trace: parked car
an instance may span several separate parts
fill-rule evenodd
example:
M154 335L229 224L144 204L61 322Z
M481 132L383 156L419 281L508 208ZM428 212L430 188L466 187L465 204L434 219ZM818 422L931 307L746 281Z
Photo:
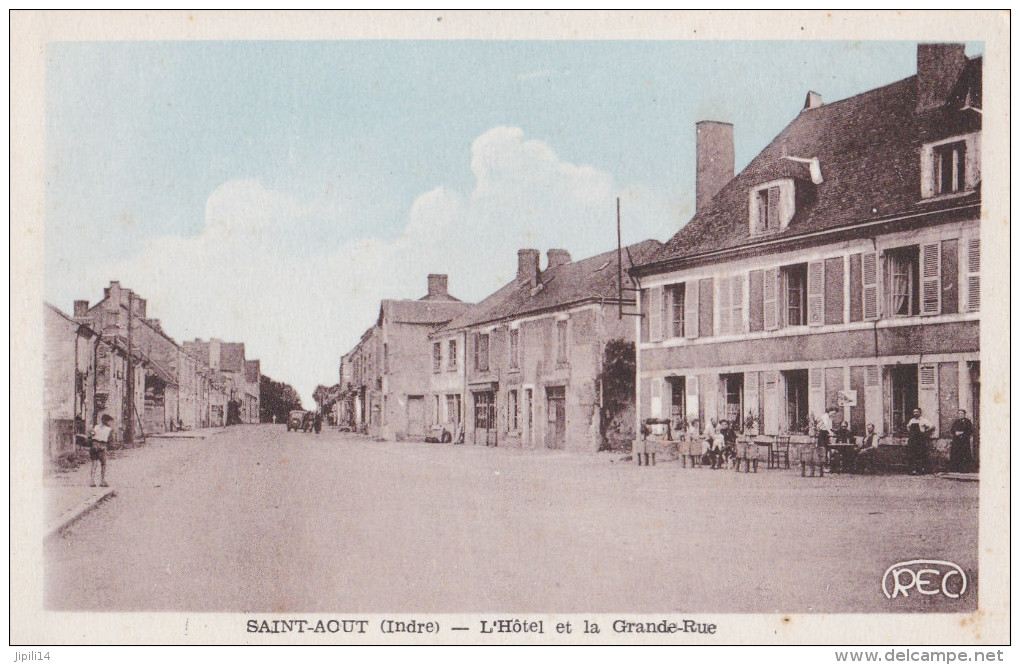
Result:
M304 425L306 412L302 410L294 410L290 412L287 424L287 432L292 430L296 431L301 430Z

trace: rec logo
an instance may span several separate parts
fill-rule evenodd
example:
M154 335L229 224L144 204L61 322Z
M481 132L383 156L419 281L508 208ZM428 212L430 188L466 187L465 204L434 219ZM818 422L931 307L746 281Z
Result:
M967 576L960 566L952 562L936 560L912 560L894 564L887 569L882 579L882 590L887 598L893 599L899 596L909 597L914 590L918 596L929 596L942 595L956 600L965 594L967 587Z

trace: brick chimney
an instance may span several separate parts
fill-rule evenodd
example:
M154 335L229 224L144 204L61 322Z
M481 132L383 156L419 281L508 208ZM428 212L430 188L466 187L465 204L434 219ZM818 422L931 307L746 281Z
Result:
M571 255L566 249L549 249L547 252L547 270L571 262Z
M429 274L427 278L428 287L427 296L428 299L445 299L449 298L448 287L448 274Z
M520 249L518 252L518 262L517 281L526 282L533 286L538 283L539 274L540 252L536 249Z
M733 124L714 121L701 121L696 124L697 139L696 144L696 211L701 212L714 196L734 177L734 155Z
M949 101L949 96L967 63L964 44L942 43L917 45L917 101L916 112L922 112L941 107Z
M86 317L88 312L89 300L75 300L73 308L73 316L76 318Z

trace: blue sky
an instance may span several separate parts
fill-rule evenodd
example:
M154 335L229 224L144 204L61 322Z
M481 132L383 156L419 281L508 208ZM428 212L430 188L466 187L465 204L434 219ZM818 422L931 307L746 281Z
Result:
M380 298L420 298L428 272L450 273L450 292L465 300L479 300L513 276L519 247L566 247L577 259L615 248L615 196L622 197L625 242L670 237L694 210L694 122L707 119L734 122L737 171L797 114L809 89L831 102L914 74L917 65L914 42L466 41L91 42L48 44L46 55L46 298L67 311L76 297L97 301L112 278L148 297L150 311L177 340L214 337L246 342L249 357L261 357L265 374L292 383L309 402L314 385L336 383L338 359L375 319ZM981 54L982 44L967 44L968 55Z

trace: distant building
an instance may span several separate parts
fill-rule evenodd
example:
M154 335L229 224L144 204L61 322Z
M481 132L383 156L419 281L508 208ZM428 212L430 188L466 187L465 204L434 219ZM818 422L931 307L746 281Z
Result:
M981 58L968 59L961 44L920 44L917 75L828 105L810 92L801 113L734 178L732 126L722 123L697 124L697 212L658 253L632 271L641 283L638 402L641 419L669 417L679 427L686 421L698 432L710 418L728 419L747 432L808 434L827 407L836 407L857 436L871 423L890 441L902 440L913 409L919 405L944 439L959 408L967 408L978 422L980 373Z
M340 384L344 391L342 415L350 419L362 431L387 439L423 439L426 432L426 396L430 391L429 368L420 355L430 333L471 306L448 294L448 275L433 274L428 276L428 293L420 300L382 300L377 322L364 333L358 344L341 359Z
M258 376L260 372L258 361L248 361L245 356L245 343L227 342L214 338L207 341L199 339L184 342L184 347L187 352L200 360L208 369L212 383L218 393L209 402L209 426L217 426L231 424L259 422L259 403L260 397Z
M73 434L84 434L97 423L98 417L95 399L97 388L106 388L106 382L100 385L96 370L96 360L102 346L102 355L108 355L111 349L91 327L77 321L50 304L46 304L44 312L44 410L46 421L46 453L49 460L74 450Z
M546 269L540 270L540 252L535 249L518 251L518 277L429 336L424 356L428 361L430 393L427 405L427 419L454 431L462 421L465 442L469 444L504 445L596 452L602 443L600 377L606 345L610 340L634 341L633 322L621 317L616 250L575 262L565 249L549 249ZM623 270L647 258L662 246L656 241L650 240L625 248ZM622 303L632 310L634 298L625 292ZM627 275L624 286L635 286Z

